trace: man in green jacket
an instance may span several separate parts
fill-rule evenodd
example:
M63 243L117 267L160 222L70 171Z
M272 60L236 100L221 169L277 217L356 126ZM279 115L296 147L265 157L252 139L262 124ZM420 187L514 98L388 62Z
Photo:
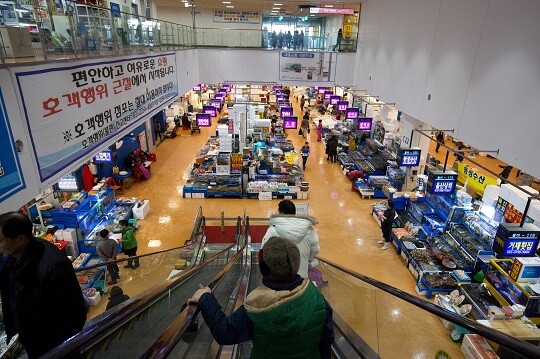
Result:
M134 269L139 267L139 258L134 256L138 255L137 254L137 241L134 235L133 231L128 225L128 220L121 220L119 223L121 227L122 231L122 241L124 253L129 257L127 265L123 268L130 268ZM136 257L132 259L131 257Z
M300 252L295 244L285 238L271 237L259 252L259 267L263 278L262 285L253 290L247 297L244 304L237 309L232 315L227 317L216 299L208 287L197 290L187 303L197 303L206 322L215 340L221 345L231 345L252 339L253 345L251 358L282 358L293 359L316 358L331 358L331 345L334 340L332 309L320 292L310 280L303 278L297 274L300 264Z

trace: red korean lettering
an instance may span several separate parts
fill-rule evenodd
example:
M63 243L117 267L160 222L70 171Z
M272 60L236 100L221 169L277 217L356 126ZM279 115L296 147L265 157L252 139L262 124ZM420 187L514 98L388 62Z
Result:
M84 89L80 92L81 97L84 98L86 104L90 104L94 102L95 102L95 90L93 87L89 87Z
M108 97L108 93L107 84L103 84L95 87L95 91L97 95L101 99L105 98L103 97Z
M44 118L62 111L62 109L58 109L58 108L60 104L60 100L57 98L50 98L45 101L42 104L44 110L47 111L43 116Z
M68 106L72 106L77 105L78 108L82 107L81 106L79 92L73 92L73 93L62 95L62 97L66 98L68 101Z

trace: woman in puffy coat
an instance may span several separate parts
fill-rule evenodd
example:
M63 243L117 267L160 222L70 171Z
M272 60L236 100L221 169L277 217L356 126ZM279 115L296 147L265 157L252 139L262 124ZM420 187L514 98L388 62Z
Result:
M279 213L270 216L270 225L262 241L263 246L270 237L281 237L289 240L296 244L299 249L301 257L300 262L300 267L298 273L302 278L308 278L308 266L310 261L313 260L320 250L319 239L313 226L318 223L314 217L308 216L300 216L296 215L296 209L294 203L289 200L284 200L279 203L278 208Z

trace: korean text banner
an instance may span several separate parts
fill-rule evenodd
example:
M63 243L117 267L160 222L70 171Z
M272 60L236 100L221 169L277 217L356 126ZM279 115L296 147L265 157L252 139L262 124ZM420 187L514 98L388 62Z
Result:
M458 162L458 181L461 183L465 183L468 179L467 185L473 188L475 192L481 195L483 194L486 186L489 185L497 185L497 180L493 178L485 176L484 174L479 173L475 170L469 167L461 162Z
M214 10L214 15L213 22L232 23L240 23L259 24L261 21L261 13L258 11L237 11L231 10L233 11L223 10Z
M99 151L121 133L126 133L136 127L145 117L159 110L161 106L176 98L178 94L175 57L174 53L156 55L140 56L103 61L92 60L66 65L42 65L21 69L11 69L18 93L22 113L28 127L41 182L45 181L72 164Z
M286 81L311 81L315 82L330 81L334 81L335 77L335 65L334 54L330 52L323 53L319 52L301 52L281 51L279 59L279 79Z

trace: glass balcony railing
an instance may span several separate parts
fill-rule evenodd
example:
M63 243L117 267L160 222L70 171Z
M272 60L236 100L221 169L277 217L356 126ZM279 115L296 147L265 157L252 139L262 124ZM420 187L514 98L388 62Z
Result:
M196 47L254 48L272 50L280 49L314 51L331 51L336 34L328 34L324 36L305 36L302 42L290 43L272 41L273 34L261 29L203 28L183 25L84 3L66 0L66 7L61 12L56 8L50 11L41 7L39 11L25 10L26 18L15 18L3 22L0 33L0 61L4 62L53 60L77 57L85 57L173 50ZM348 52L356 50L357 35L353 34L348 38L344 38L338 51ZM42 5L47 7L50 2Z

